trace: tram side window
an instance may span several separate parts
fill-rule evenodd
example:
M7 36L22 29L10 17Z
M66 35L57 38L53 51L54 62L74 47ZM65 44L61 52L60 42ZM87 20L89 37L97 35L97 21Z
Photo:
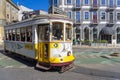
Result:
M10 42L12 39L12 33L10 29L8 33L9 37Z
M12 32L12 40L15 41L16 34L15 33L15 29L13 29Z
M49 41L50 36L49 32L50 34L49 27L48 25L40 25L39 28L39 40L42 40Z
M8 31L7 29L5 32L5 39L8 40L9 40L9 36Z
M17 28L17 30L16 41L20 41L20 28Z
M8 30L5 30L5 40L9 40L9 37Z
M72 38L72 29L71 25L67 24L66 27L66 40L71 40Z
M61 23L53 23L52 32L52 40L63 40L63 24Z
M27 28L26 32L27 42L32 42L32 27L30 26L28 27Z
M43 27L45 28L44 31L45 29L44 34L45 34L44 39L48 41L49 39L49 27L47 26Z
M20 29L21 33L21 41L25 41L26 32L26 28L24 27Z

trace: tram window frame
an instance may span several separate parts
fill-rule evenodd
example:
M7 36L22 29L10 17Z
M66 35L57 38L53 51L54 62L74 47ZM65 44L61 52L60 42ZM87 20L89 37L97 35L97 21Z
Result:
M65 40L69 41L72 40L72 28L70 24L66 24L66 28L65 35Z
M26 41L28 42L32 42L33 41L32 38L32 34L33 36L32 31L32 26L28 26L27 28L26 26Z
M20 29L21 41L24 42L26 41L26 27L21 27Z
M21 38L20 32L20 28L17 28L16 31L16 41L21 41L20 37Z
M63 41L64 39L64 24L63 23L59 23L57 22L56 24L56 22L52 24L52 40L54 41L55 40L59 40Z

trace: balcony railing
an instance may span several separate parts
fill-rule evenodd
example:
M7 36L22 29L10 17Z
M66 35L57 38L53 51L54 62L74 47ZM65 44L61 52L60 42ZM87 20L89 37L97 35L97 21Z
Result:
M74 23L77 24L81 24L81 20L75 20Z
M97 25L98 24L98 20L93 20L93 19L89 22L92 24L96 24Z
M95 20L91 19L93 20L83 20L79 21L81 20L75 21L74 20L74 24L81 24L85 21L90 21L91 26L92 25L96 25L100 24L101 21L103 22L107 22L104 24L113 25L115 24L115 21L114 20L97 20L99 19Z
M78 4L74 4L73 7L73 11L77 11L81 9L82 5L81 4L77 5Z
M108 20L108 24L114 24L114 20Z
M114 10L116 7L116 5L107 5L107 7L106 11L114 11Z

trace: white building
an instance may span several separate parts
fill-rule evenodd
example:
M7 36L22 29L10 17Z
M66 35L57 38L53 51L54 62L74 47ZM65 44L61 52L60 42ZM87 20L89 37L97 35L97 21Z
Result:
M120 42L120 0L50 0L50 7L54 6L59 8L68 13L69 18L71 18L74 22L74 39L77 39L85 41L86 40L92 41L99 40L107 40L107 42L111 44L111 43L115 43L119 44ZM52 10L54 10L53 8Z
M18 20L21 21L23 16L23 12L27 11L28 12L33 11L33 9L30 9L22 5L18 5L19 10L20 9L18 13Z

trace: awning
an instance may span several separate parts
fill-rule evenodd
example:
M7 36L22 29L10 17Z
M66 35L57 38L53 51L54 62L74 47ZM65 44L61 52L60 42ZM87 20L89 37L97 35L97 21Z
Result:
M104 27L104 29L103 27L100 33L100 34L109 35L114 35L115 33L115 29L114 31L113 27Z

